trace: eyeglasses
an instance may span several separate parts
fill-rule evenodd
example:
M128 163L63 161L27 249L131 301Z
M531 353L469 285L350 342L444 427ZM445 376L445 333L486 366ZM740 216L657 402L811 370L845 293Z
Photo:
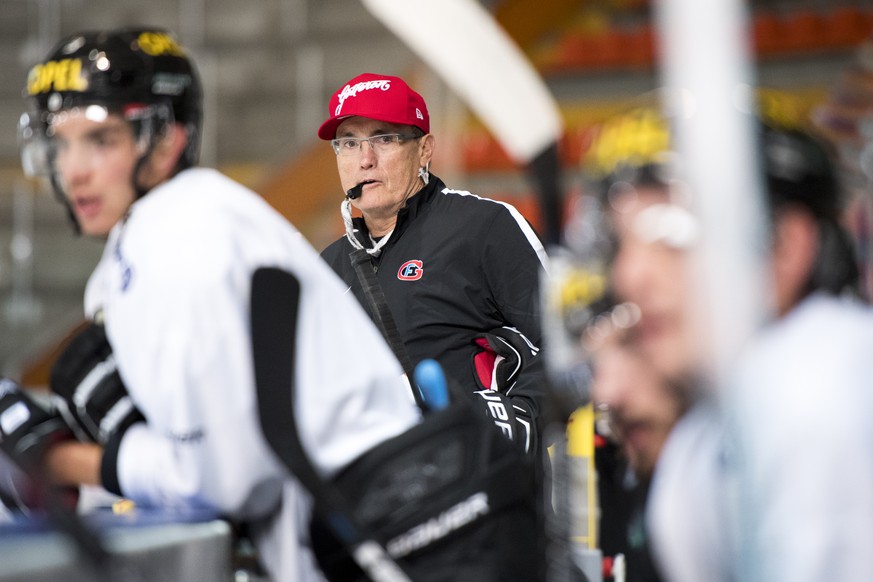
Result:
M377 135L366 138L344 137L331 140L331 144L335 152L339 156L346 156L359 153L362 148L362 142L369 142L371 148L377 153L389 151L393 149L402 142L413 139L417 139L424 136L409 134L400 134L394 133Z

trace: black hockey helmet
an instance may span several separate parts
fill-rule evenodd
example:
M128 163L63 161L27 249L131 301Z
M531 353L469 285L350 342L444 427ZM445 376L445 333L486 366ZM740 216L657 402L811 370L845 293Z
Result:
M74 109L98 105L108 112L121 114L132 123L138 138L147 140L146 153L167 123L179 122L185 126L188 136L188 145L180 160L180 169L197 164L202 122L202 89L196 69L173 34L165 30L149 28L129 28L120 30L77 33L61 41L44 60L30 69L24 94L29 107L19 123L19 137L24 170L31 175L51 175L51 123L53 116Z

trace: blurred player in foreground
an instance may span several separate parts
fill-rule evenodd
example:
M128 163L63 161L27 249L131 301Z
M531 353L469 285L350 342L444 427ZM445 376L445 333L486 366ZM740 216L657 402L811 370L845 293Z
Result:
M694 304L690 252L701 233L687 205L671 154L669 124L656 109L640 109L624 119L626 133L639 149L612 158L625 172L609 196L622 245L631 240L643 249L669 248L674 260L653 270L639 253L635 261L615 262L615 292L641 309L637 337L642 351L665 378L684 386L695 404L671 433L657 465L649 501L650 538L666 579L680 582L706 580L853 580L869 576L873 562L868 550L873 540L873 457L870 412L873 408L873 363L868 355L873 347L873 311L857 300L857 268L850 241L839 221L841 201L828 150L807 133L772 114L775 103L764 103L764 120L756 134L772 232L767 258L772 319L751 341L722 394L706 390L697 348L703 339L691 314Z
M358 303L345 294L342 284L294 228L257 195L213 170L196 167L202 116L202 91L194 65L171 33L147 28L76 34L61 41L29 74L26 93L29 110L19 127L26 169L46 173L82 235L107 239L104 254L87 285L84 310L93 323L60 358L51 377L60 412L46 412L12 382L5 380L0 397L3 449L25 466L42 465L59 485L96 484L143 505L180 510L206 507L247 524L267 571L276 580L320 580L307 539L308 497L265 443L259 422L253 372L249 307L253 273L261 267L279 267L296 277L300 286L297 353L286 354L294 363L300 437L318 471L329 476L375 445L414 426L420 417L401 379L401 368ZM337 359L336 347L354 336L360 343Z

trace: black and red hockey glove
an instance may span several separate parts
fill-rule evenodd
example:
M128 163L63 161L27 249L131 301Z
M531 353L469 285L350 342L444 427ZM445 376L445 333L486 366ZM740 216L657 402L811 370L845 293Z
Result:
M486 412L487 416L504 435L516 444L521 451L526 454L537 451L537 432L532 413L525 400L521 398L510 398L494 390L482 390L473 393L473 397Z
M473 361L476 381L481 388L494 390L504 393L509 393L523 370L539 355L539 349L527 337L514 327L504 326L476 336L473 341L481 349L474 354Z

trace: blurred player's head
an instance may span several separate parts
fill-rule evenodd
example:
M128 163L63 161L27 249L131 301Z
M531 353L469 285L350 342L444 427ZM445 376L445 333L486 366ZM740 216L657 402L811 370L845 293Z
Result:
M434 139L430 134L429 115L423 98L398 77L366 73L350 80L333 94L328 109L328 118L319 128L318 135L321 139L330 140L337 156L337 164L342 187L345 192L360 186L350 197L353 204L361 210L371 229L382 222L388 222L393 228L393 219L409 198L427 183Z
M671 430L687 407L687 397L653 368L649 359L640 353L638 344L630 331L639 315L637 309L631 304L621 304L597 317L585 333L585 345L594 362L591 396L598 410L606 413L610 432L623 451L630 465L640 477L649 477Z
M610 283L619 299L638 305L641 316L629 333L640 353L656 364L657 369L670 378L681 378L690 367L694 357L694 338L689 307L693 286L685 250L695 243L697 223L689 211L675 198L673 156L670 150L670 133L666 121L656 108L642 107L603 123L589 152L586 167L590 176L596 181L613 230L614 242Z
M641 349L666 376L677 379L690 377L701 360L698 350L701 344L693 315L693 284L687 252L696 242L699 225L686 206L687 193L677 175L676 155L671 151L671 126L657 108L643 107L605 122L588 155L593 174L600 180L602 195L612 218L616 242L612 281L618 297L638 304L642 316L633 334ZM760 100L762 113L756 137L773 234L770 258L773 312L781 316L812 292L838 293L856 283L857 272L850 244L838 221L840 196L828 151L811 135L774 114L774 102Z
M152 29L124 29L113 31L79 33L64 39L29 73L25 93L28 106L19 123L19 138L24 168L30 175L45 175L50 178L56 192L66 204L78 228L86 235L103 236L121 219L134 200L177 172L197 163L202 117L202 96L200 83L195 68L171 33Z

